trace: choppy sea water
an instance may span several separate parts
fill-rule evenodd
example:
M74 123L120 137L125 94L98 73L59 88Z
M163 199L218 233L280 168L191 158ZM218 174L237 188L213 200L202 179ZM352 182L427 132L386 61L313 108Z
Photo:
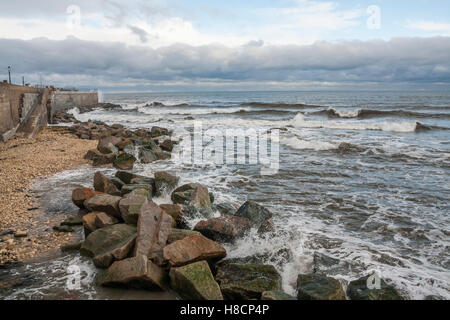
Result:
M429 295L450 299L450 184L450 92L430 92L227 92L191 93L125 93L103 94L103 101L122 105L122 109L102 110L81 114L74 108L73 113L81 121L100 120L110 124L119 123L131 128L149 128L155 125L174 129L175 138L182 139L180 128L191 128L194 120L201 121L203 129L280 129L280 167L277 174L262 176L258 165L220 165L207 167L167 161L146 165L138 164L135 171L150 175L157 170L171 170L182 178L180 183L197 182L205 184L215 194L216 202L232 202L241 204L248 199L255 200L273 211L276 237L262 238L254 232L227 248L229 257L243 257L256 254L265 256L267 262L275 265L282 275L284 291L295 293L294 285L298 274L311 272L314 251L320 252L351 263L352 268L333 275L346 282L375 271L383 278L394 284L409 299L422 299ZM73 181L91 186L94 169L85 167L79 170L67 172L38 183L37 189L56 184L62 186L61 195L69 200ZM114 296L94 286L88 286L79 292L81 298L106 298ZM12 297L27 298L33 293L33 298L45 298L49 291L26 288L17 291ZM53 262L58 266L66 266L75 260L89 270L93 270L88 261L82 261L76 256L67 256ZM168 202L168 196L155 200L159 203Z

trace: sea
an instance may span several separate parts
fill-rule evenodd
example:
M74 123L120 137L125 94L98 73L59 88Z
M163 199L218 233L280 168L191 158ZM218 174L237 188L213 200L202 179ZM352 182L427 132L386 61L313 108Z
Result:
M268 92L231 92L101 93L101 101L121 105L121 107L84 113L75 108L70 111L80 121L96 120L133 128L165 127L174 131L173 138L181 142L194 131L194 124L200 124L203 131L213 129L217 132L276 132L277 138L271 142L277 152L270 151L277 163L276 170L264 175L261 164L249 161L206 164L169 160L148 164L137 163L134 171L150 176L156 171L169 170L181 178L180 184L198 182L206 185L215 196L215 203L230 203L241 206L246 200L254 200L269 209L273 214L275 233L263 237L253 230L245 237L225 246L230 258L257 256L276 267L282 277L283 290L293 295L298 274L312 272L317 266L314 257L324 255L341 260L340 266L329 271L331 275L346 284L365 275L374 273L394 286L408 299L450 299L450 91L328 91ZM51 260L19 267L14 271L19 277L25 275L34 279L29 286L18 288L8 299L137 299L173 299L174 295L105 289L95 283L97 273L89 260L74 254L66 254ZM70 203L70 194L75 185L91 186L95 168L85 166L34 182L34 189L44 194L43 200L50 214L74 209ZM164 195L154 200L158 203L170 203L170 195ZM74 282L72 265L81 276L81 282ZM203 218L194 216L188 223L192 227ZM114 174L114 169L100 169L108 174Z

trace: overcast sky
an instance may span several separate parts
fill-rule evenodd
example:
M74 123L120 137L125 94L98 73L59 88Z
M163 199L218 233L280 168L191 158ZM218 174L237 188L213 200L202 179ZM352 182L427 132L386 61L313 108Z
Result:
M14 82L21 82L22 74L28 82L109 90L262 90L365 89L407 88L414 89L450 89L450 0L389 1L385 0L336 1L320 0L229 0L225 1L205 0L148 0L144 1L76 0L6 1L0 0L0 59L6 80L8 64L12 66Z

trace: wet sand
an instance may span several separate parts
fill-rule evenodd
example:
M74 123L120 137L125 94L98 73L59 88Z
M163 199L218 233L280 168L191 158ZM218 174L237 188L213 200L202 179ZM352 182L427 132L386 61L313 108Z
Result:
M60 131L47 127L33 139L23 139L17 138L0 145L0 264L16 261L27 261L40 255L48 253L57 249L63 244L71 241L75 235L53 232L54 221L42 219L41 206L39 196L28 190L33 179L44 177L87 163L83 158L87 151L96 147L98 141L82 140L64 130Z

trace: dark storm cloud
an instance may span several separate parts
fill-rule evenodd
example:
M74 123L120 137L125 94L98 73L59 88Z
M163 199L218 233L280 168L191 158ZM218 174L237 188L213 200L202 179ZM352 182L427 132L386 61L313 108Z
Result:
M450 83L450 37L437 37L435 38L400 38L387 41L347 41L338 43L320 42L306 46L289 45L283 46L256 46L248 45L232 48L219 45L193 46L178 44L156 49L144 47L131 47L121 43L92 42L71 38L61 41L48 40L43 38L28 41L0 39L0 61L7 65L14 65L16 72L23 73L56 74L65 79L76 76L97 77L113 83L126 79L131 82L154 81L271 81L284 82L307 81L336 82L375 82L388 83L403 82L426 83Z

